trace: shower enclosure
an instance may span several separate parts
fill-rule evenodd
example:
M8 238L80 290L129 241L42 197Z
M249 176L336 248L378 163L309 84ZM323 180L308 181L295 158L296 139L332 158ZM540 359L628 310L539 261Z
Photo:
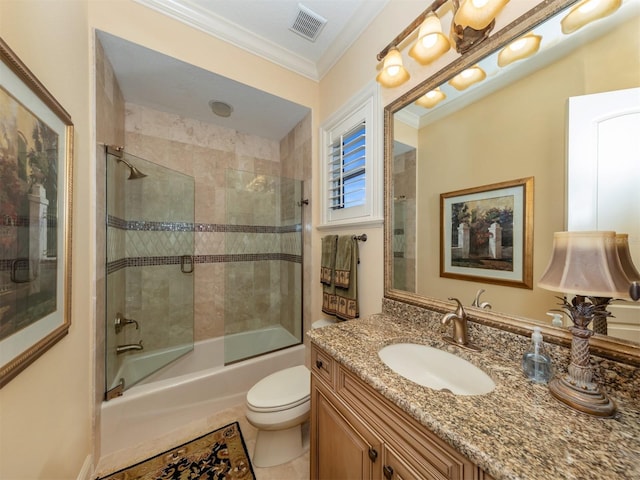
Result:
M106 311L106 399L121 395L123 390L193 349L194 289L193 267L194 263L194 178L126 153L120 148L106 147L107 252Z
M109 147L106 152L107 194L106 369L106 400L114 398L136 383L149 383L178 369L174 360L194 350L185 360L203 356L214 340L222 340L206 368L217 368L302 343L302 212L303 181L223 167L199 172L195 178L132 155L121 149Z

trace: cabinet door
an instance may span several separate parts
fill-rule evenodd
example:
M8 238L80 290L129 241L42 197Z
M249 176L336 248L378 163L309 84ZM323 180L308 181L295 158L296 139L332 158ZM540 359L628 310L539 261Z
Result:
M437 475L426 472L422 469L418 470L413 467L403 456L392 449L389 445L385 445L382 464L382 468L383 478L386 480L411 480L415 479L436 480L446 480L445 478Z
M338 402L333 403L331 395L314 386L312 380L312 404L311 445L311 478L319 480L353 480L366 479L377 480L381 478L381 472L379 456L381 452L381 440Z

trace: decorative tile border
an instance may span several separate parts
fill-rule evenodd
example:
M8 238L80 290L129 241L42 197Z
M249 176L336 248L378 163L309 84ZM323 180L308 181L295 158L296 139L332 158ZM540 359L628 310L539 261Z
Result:
M279 226L259 225L240 225L218 224L208 224L185 222L163 222L141 221L128 221L109 215L107 219L107 226L124 230L141 231L189 232L231 232L254 233L280 233L301 232L302 228L301 224Z
M267 261L283 261L302 264L302 256L286 254L231 254L227 255L193 255L194 264L225 263ZM107 274L113 273L123 268L130 267L161 266L180 264L182 256L160 256L158 257L138 257L121 259L107 263Z
M151 242L151 237L135 237L136 243L150 247L152 243L162 246L164 240L170 244L181 241L179 237L174 236L191 232L204 233L245 233L251 236L243 238L244 242L236 240L239 246L239 251L243 249L243 243L248 243L252 247L259 248L261 242L251 234L272 234L283 235L279 249L284 245L288 253L279 251L215 254L203 254L193 255L194 263L204 264L209 263L247 262L262 261L284 261L302 264L302 256L295 253L298 242L287 238L288 234L301 232L302 228L300 224L281 226L206 224L199 224L184 222L160 222L128 221L109 215L106 224L116 230L144 236L149 232L164 232L170 237L154 239L158 242ZM173 265L180 264L182 255L135 255L135 248L124 257L107 262L107 275L123 268L132 267ZM262 243L262 250L273 250L274 244L272 239ZM153 249L142 249L140 253L153 252ZM114 241L124 241L123 237L114 237ZM115 257L115 252L110 252L109 258ZM166 248L154 249L160 253ZM121 244L120 249L125 250ZM193 249L187 247L186 251ZM115 244L111 247L116 248Z

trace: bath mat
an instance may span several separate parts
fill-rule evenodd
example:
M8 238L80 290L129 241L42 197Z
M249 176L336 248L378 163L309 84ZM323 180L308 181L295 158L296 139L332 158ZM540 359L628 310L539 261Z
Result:
M139 463L97 480L188 480L192 479L205 480L256 480L250 461L244 440L238 422L234 422L210 433Z

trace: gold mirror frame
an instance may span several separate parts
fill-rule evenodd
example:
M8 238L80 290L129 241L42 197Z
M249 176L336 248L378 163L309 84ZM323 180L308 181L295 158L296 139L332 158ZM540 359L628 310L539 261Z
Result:
M475 64L483 58L574 3L578 0L548 0L539 4L473 49L469 51L385 107L384 112L384 226L384 297L393 300L444 313L453 309L454 303L393 288L393 226L391 214L393 205L392 191L393 183L393 115L407 105L411 103L424 94L445 82L463 70ZM493 312L473 307L465 307L471 320L480 324L525 336L529 336L533 327L540 326L546 341L567 347L571 345L571 335L568 330L541 324L531 319L506 313ZM640 367L640 345L625 340L600 336L595 336L590 339L590 351L596 355Z

